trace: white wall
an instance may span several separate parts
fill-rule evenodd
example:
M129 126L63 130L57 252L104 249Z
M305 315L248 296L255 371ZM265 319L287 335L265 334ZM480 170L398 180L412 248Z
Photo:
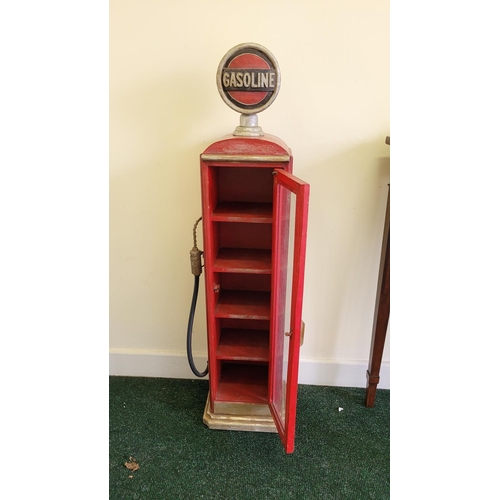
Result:
M194 221L201 215L199 155L210 143L233 131L240 117L223 103L216 88L215 75L218 64L228 50L241 42L257 42L268 48L279 61L282 77L281 91L272 106L259 115L259 124L266 132L280 137L293 149L295 174L310 183L311 189L304 309L306 335L301 354L300 383L365 387L389 172L390 147L384 143L389 131L389 0L254 1L250 4L225 1L110 0L110 374L191 377L185 356L185 335L193 282L189 261ZM200 290L193 342L200 370L205 367L206 347L204 293ZM390 337L388 333L380 388L389 387Z

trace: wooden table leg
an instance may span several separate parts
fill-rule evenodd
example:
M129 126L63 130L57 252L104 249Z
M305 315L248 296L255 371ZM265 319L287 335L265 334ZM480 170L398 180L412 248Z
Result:
M365 403L367 407L373 407L375 403L376 390L380 379L380 370L388 324L390 311L390 203L390 192L388 196L383 240L382 244L381 261L375 308L375 315L367 376L366 402Z

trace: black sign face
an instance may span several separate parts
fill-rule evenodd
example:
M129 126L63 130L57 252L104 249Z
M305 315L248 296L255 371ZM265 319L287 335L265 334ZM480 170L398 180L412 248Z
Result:
M250 43L239 45L230 50L221 61L217 73L217 86L222 98L229 107L244 114L253 114L264 110L273 102L279 92L280 82L280 71L276 59L267 49L259 45Z

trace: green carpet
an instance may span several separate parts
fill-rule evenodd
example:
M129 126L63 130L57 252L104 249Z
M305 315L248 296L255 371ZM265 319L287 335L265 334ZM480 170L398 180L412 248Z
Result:
M374 409L364 407L365 389L299 385L295 453L286 456L278 434L211 430L201 422L209 386L206 380L188 380L156 378L110 377L109 394L110 401L109 424L109 499L181 500L186 499L232 500L305 499L389 499L390 495L390 390L378 390ZM131 471L125 465L131 458L139 465L139 470Z

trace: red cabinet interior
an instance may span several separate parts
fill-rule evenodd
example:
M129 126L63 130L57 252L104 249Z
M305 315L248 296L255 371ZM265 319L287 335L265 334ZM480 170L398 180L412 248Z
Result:
M213 401L268 404L269 337L270 333L271 304L273 195L273 171L275 163L265 167L225 165L226 164L206 166L206 172L209 206L206 211L209 215L206 234L210 248L209 257L205 256L205 266L213 284L208 293L213 295L213 315L215 319L211 337L215 344L215 360L217 380L214 384Z

